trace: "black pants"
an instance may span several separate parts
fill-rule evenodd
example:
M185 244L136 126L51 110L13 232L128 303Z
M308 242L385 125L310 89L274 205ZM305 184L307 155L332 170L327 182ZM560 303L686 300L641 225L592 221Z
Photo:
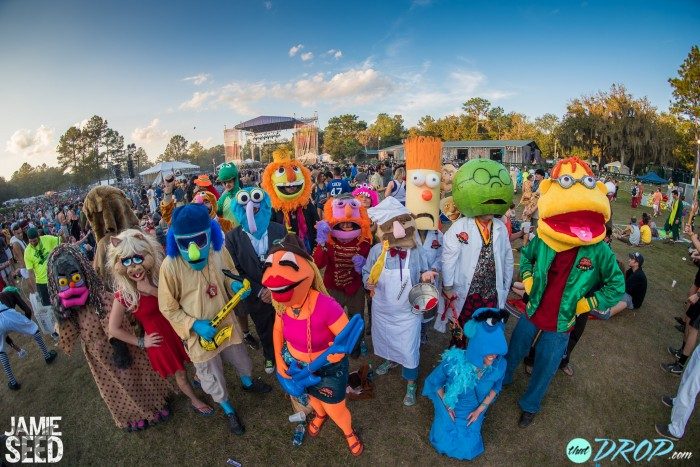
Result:
M252 319L259 337L265 359L275 361L273 343L272 339L275 316L275 311L272 305L265 303L258 298L251 296L241 304Z
M36 284L39 297L43 306L51 306L48 288L48 284L40 284L38 283Z
M559 368L562 369L568 365L571 354L574 348L584 332L589 315L589 313L584 313L577 316L573 328L571 330L566 352L561 361ZM524 363L529 366L533 366L535 358L535 341L532 346L529 353L524 360Z

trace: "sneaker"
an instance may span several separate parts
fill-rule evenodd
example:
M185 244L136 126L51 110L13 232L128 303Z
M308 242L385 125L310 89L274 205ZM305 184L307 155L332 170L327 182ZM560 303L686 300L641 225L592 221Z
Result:
M669 346L667 349L667 350L671 356L672 355L674 358L679 359L681 354L681 349L677 349L672 347L673 346Z
M567 376L571 377L574 375L574 371L572 367L571 366L567 364L565 367L561 368L561 371L567 375Z
M416 383L412 383L407 385L407 390L403 402L405 406L412 406L416 404L416 395L417 385Z
M229 428L232 433L239 436L245 433L245 427L235 411L227 415Z
M676 361L676 362L665 364L661 364L661 368L665 371L666 371L674 375L679 376L683 373L684 367L683 365Z
M673 398L667 395L663 395L661 398L662 403L666 406L670 408L674 407L673 406L673 402L674 402Z
M47 353L49 353L49 356L45 358L45 362L48 364L50 364L55 360L57 356L57 352L53 350L51 350Z
M53 338L54 344L58 344L58 343L60 339L59 334L57 332L53 332L51 335L52 340Z
M523 411L521 414L518 424L519 428L525 428L531 424L534 420L536 414L531 412Z
M590 312L590 316L603 320L609 320L611 316L611 312L610 308L607 309L602 311L600 310L592 309Z
M275 369L275 368L274 364L272 360L265 360L265 372L268 374L273 374Z
M376 368L375 373L378 375L384 375L393 368L399 365L398 364L390 361L386 360Z
M252 349L255 350L259 350L260 346L260 344L258 340L249 332L244 335L243 341Z
M675 436L671 434L668 428L668 425L662 424L655 424L655 428L657 433L662 436L673 441L677 441L681 438Z
M270 392L272 389L272 387L258 378L252 380L251 386L242 386L244 391L256 393L261 394Z

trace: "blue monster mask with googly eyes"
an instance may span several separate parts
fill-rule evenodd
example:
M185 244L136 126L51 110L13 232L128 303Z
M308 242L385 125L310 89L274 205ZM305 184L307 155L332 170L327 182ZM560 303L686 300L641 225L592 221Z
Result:
M233 216L246 232L250 233L255 238L260 239L266 232L271 220L271 201L269 196L263 189L256 187L246 187L238 191L231 203L231 208Z

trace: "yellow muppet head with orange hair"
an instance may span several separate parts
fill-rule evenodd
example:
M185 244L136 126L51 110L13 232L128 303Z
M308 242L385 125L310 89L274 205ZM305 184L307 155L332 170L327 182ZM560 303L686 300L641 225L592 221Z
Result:
M539 188L540 195L538 206L540 219L538 223L537 232L540 239L557 252L563 251L580 246L595 244L603 240L606 233L605 223L610 219L611 211L607 196L607 189L603 183L596 180L588 164L575 157L571 157L559 161L552 170L550 179L541 180Z
M294 160L289 150L285 148L279 148L273 152L273 162L265 168L261 182L263 189L269 194L273 208L281 211L288 212L307 205L310 201L311 187L311 172L299 162Z
M439 224L441 178L442 143L440 139L432 137L414 137L406 140L404 144L406 164L406 206L415 217L416 227L420 230L438 230Z

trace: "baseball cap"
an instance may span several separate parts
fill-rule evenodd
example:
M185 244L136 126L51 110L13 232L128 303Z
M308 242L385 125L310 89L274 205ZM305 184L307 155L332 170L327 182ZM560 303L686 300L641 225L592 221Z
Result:
M643 265L644 259L643 255L639 252L629 253L629 258L634 260L637 261L640 267Z

